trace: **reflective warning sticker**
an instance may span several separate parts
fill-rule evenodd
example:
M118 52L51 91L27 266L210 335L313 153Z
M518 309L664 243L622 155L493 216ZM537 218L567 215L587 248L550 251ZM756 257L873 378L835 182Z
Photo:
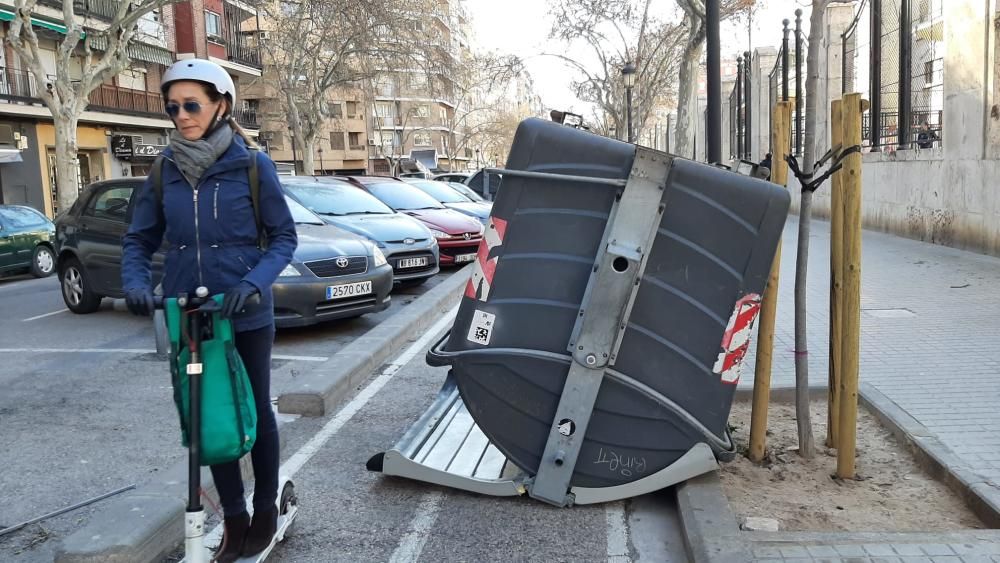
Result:
M739 380L742 361L748 351L752 329L760 311L761 296L757 294L748 294L738 301L724 333L721 345L722 350L713 368L713 372L721 376L722 382L732 384L737 384Z
M498 260L498 256L489 257L494 248L501 246L506 232L507 221L491 216L478 250L476 260L471 278L467 284L465 295L470 298L482 301L487 301L490 293Z
M482 311L475 310L467 338L470 342L483 345L489 345L494 327L496 315Z

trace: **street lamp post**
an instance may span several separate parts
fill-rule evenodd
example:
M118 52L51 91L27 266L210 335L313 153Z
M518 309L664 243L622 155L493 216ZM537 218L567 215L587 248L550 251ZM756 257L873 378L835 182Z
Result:
M636 69L632 62L627 62L621 71L626 92L626 108L627 130L627 142L631 143L634 142L632 115L632 90L635 85L636 77Z
M318 147L318 152L321 165L321 170L320 175L325 175L325 166L323 158L323 151L322 146Z

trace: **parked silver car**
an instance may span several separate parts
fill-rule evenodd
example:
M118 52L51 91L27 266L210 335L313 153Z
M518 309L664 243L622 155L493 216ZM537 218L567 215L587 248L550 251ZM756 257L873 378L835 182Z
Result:
M448 208L479 219L484 225L488 222L492 207L492 203L482 202L477 202L453 189L446 183L438 181L406 178L401 179L421 190Z
M326 177L322 182L306 177L282 177L282 186L286 194L320 217L325 222L366 238L371 241L383 252L393 269L395 283L407 285L419 285L439 272L439 249L436 239L424 225L415 219L394 211L376 198L346 182Z

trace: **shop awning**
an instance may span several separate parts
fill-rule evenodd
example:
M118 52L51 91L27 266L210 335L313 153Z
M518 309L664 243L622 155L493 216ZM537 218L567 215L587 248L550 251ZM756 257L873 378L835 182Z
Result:
M5 163L14 163L23 161L20 149L0 149L0 164Z
M33 25L54 31L58 33L65 34L67 33L67 27L61 24L38 18L32 17L31 21ZM5 9L0 9L0 21L13 21L17 15L13 12Z
M136 60L170 66L174 61L173 54L167 49L133 40L129 44L126 49L129 58ZM99 50L105 50L108 45L107 36L95 34L91 36L91 48Z

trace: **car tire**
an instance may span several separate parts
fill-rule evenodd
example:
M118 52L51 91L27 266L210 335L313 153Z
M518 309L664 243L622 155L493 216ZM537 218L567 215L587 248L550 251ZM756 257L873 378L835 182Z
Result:
M90 282L81 263L75 258L70 257L62 264L59 270L59 276L63 300L69 310L77 314L86 314L95 312L99 309L102 298L99 294L94 293L90 288Z
M56 269L56 258L51 248L43 244L39 244L35 249L32 256L32 260L30 270L31 275L37 278L43 278L48 277L54 273Z

